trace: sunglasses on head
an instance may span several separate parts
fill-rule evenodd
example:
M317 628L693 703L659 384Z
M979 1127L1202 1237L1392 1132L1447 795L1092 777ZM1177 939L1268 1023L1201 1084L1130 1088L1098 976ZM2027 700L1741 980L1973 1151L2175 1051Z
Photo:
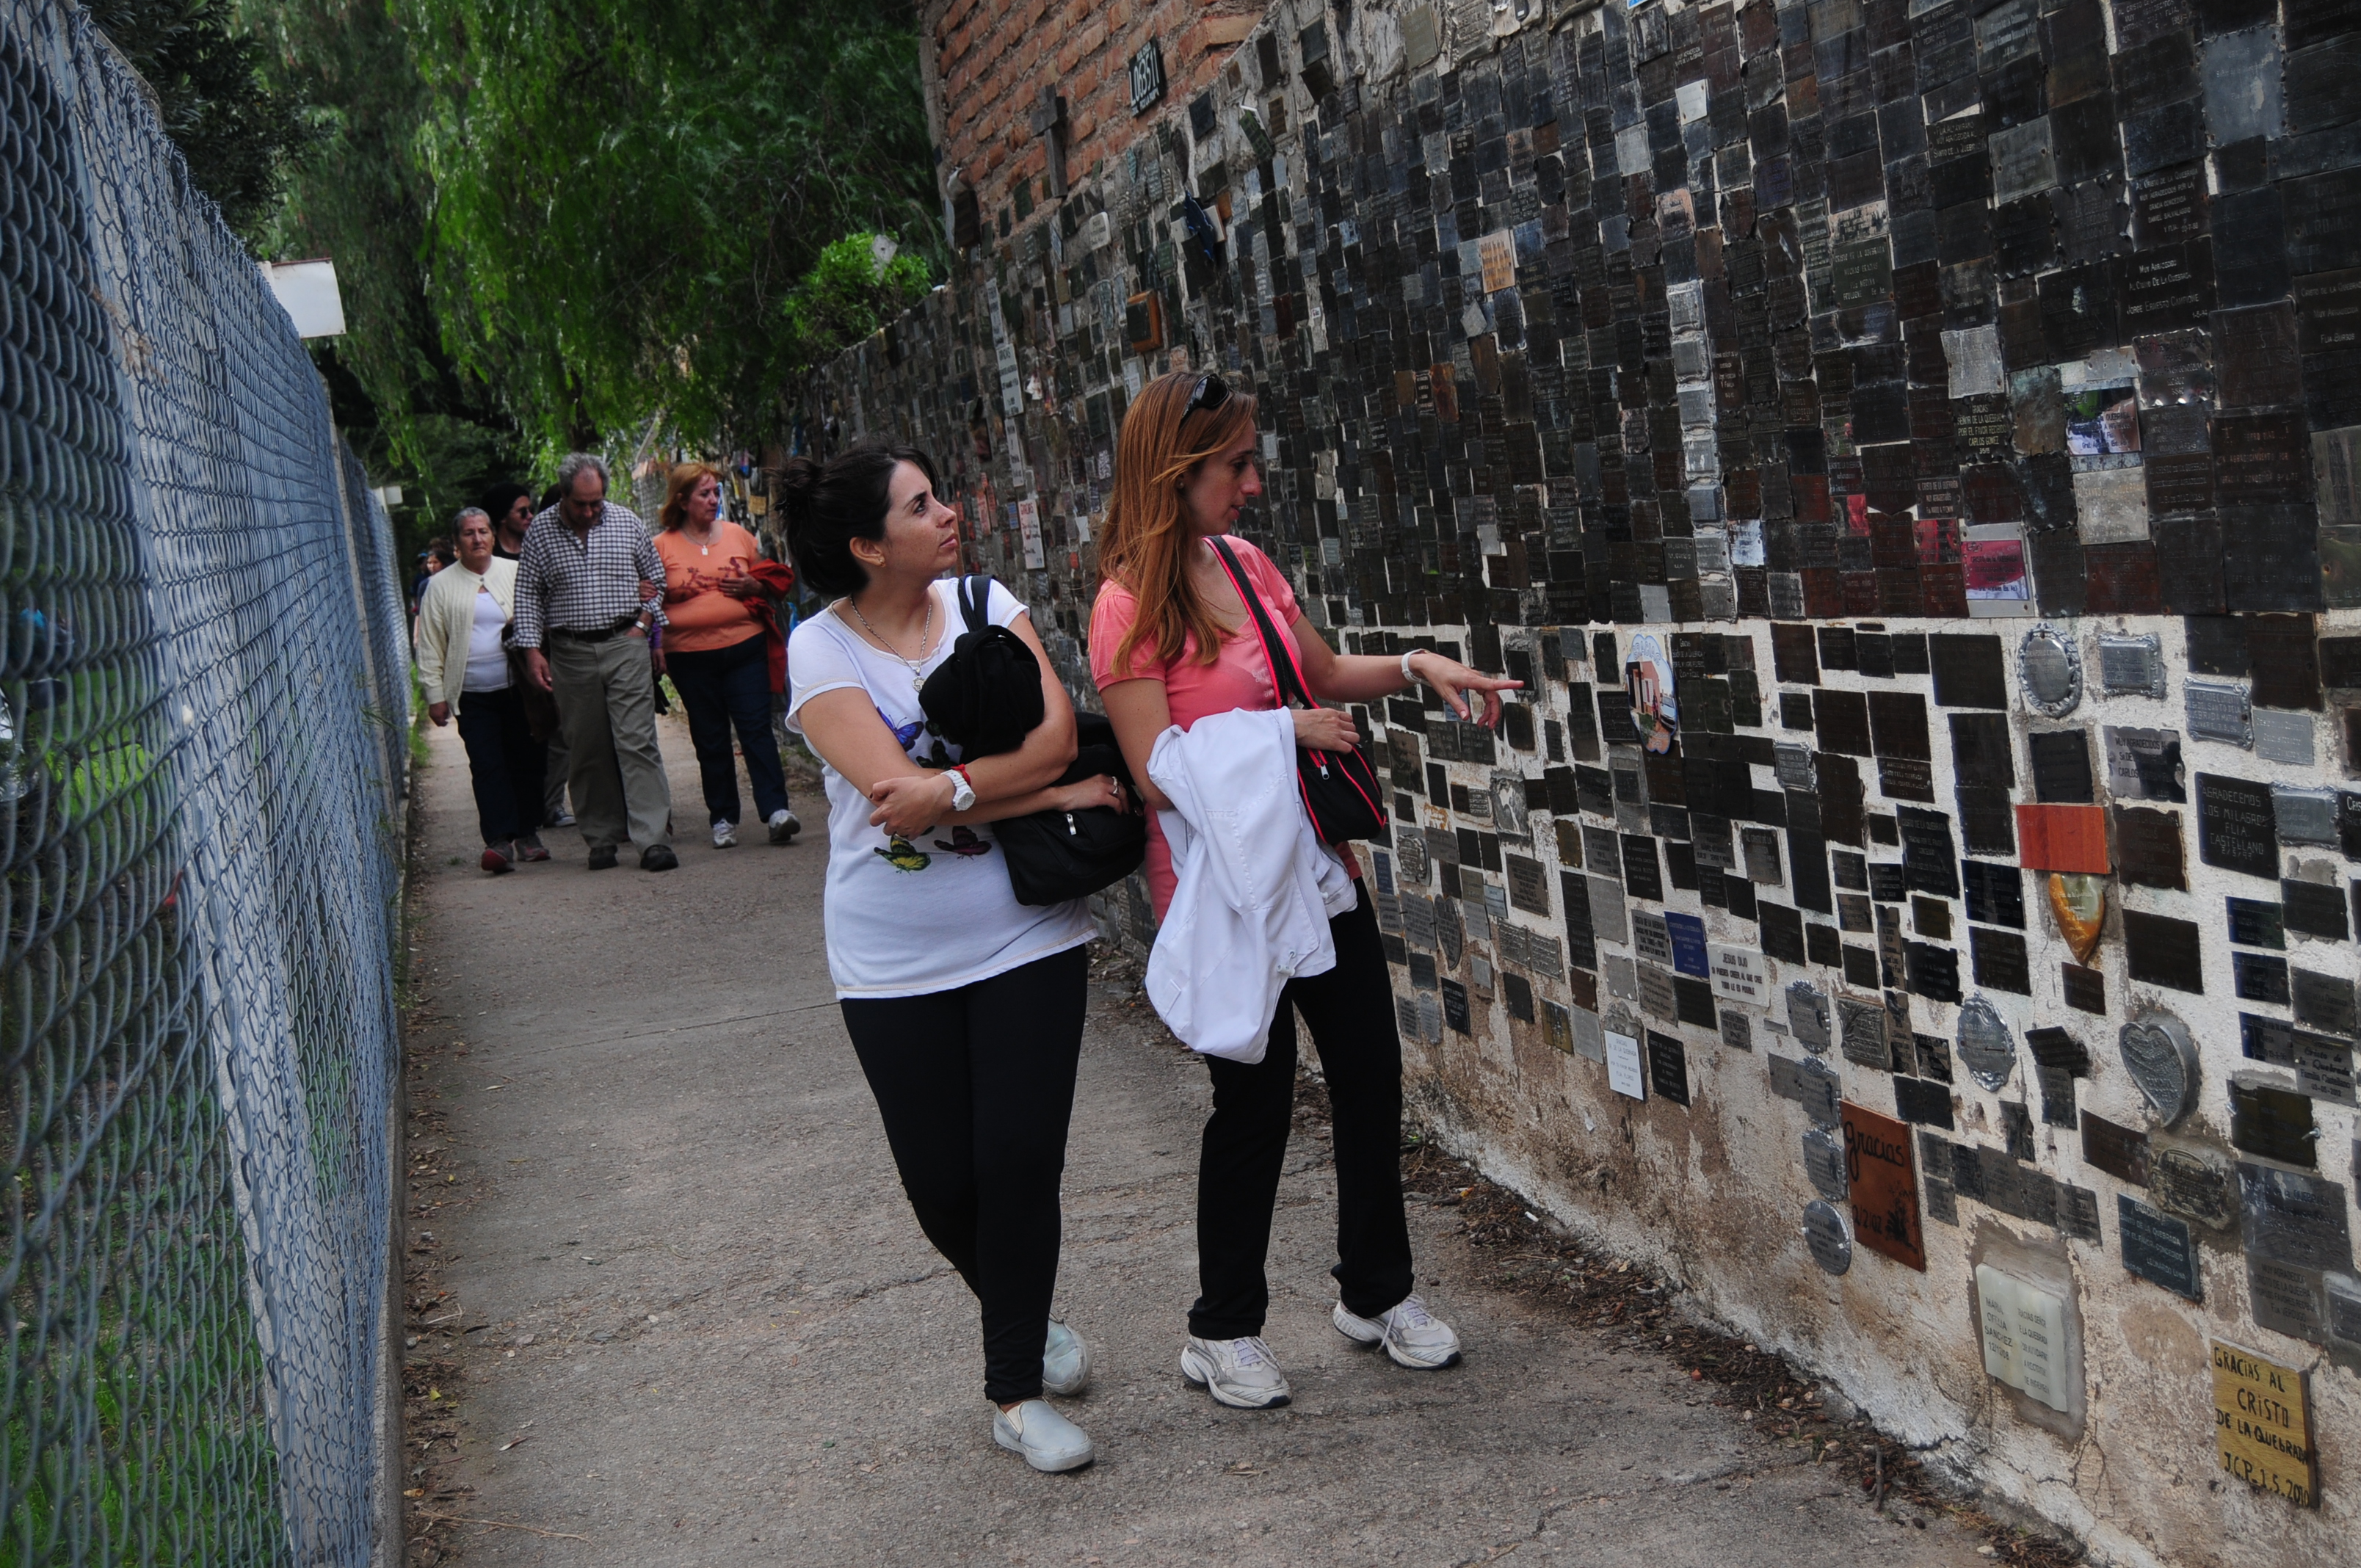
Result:
M1183 417L1197 411L1211 411L1219 408L1229 398L1231 389L1218 375L1210 372L1201 376L1184 410Z

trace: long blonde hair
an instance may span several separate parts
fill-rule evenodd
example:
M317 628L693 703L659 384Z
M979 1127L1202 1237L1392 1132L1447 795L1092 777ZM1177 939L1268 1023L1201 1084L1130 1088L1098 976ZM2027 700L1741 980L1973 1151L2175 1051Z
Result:
M720 471L715 465L701 461L690 461L672 465L667 475L667 494L659 515L660 528L665 532L675 531L684 525L687 497L703 479L709 477L719 484L722 481Z
M1112 663L1117 678L1127 678L1132 651L1146 642L1164 663L1178 660L1193 636L1196 663L1212 664L1226 632L1196 590L1189 575L1191 537L1179 485L1199 464L1230 445L1253 426L1257 405L1254 395L1235 389L1212 411L1188 409L1202 371L1173 371L1151 381L1124 416L1118 438L1112 494L1104 517L1098 560L1102 576L1134 594L1137 612L1115 650Z

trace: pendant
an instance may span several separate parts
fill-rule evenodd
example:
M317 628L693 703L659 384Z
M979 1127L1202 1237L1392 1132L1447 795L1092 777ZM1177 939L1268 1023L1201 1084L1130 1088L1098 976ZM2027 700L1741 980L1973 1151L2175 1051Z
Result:
M923 677L914 672L912 678L913 691L922 691L924 683Z

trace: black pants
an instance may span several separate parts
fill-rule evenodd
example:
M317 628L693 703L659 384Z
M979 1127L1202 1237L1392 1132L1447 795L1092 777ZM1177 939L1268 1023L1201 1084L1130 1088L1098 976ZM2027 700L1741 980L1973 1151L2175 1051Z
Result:
M1202 1293L1188 1315L1191 1334L1211 1340L1261 1334L1269 1299L1265 1268L1273 1212L1292 1114L1298 1052L1294 1013L1301 1012L1319 1054L1332 1108L1334 1154L1339 1198L1335 1277L1345 1310L1370 1318L1401 1302L1415 1283L1400 1186L1401 1057L1391 990L1374 912L1365 887L1356 883L1356 907L1330 921L1337 963L1325 974L1291 981L1283 990L1262 1062L1252 1065L1209 1057L1214 1108L1202 1135L1197 1223Z
M972 985L914 997L840 1002L847 1030L874 1095L903 1184L926 1236L961 1275L981 1303L988 1398L1000 1404L1038 1398L1060 1243L1060 1191L1084 1013L1087 948L1078 947Z
M772 725L767 637L761 633L727 647L707 652L666 652L666 670L684 704L710 820L738 823L741 805L731 743L732 727L744 757L759 817L763 820L789 805L784 773Z
M546 747L533 739L527 725L522 694L513 685L494 691L462 692L456 723L467 754L481 836L486 846L500 845L537 831L543 817L543 790Z

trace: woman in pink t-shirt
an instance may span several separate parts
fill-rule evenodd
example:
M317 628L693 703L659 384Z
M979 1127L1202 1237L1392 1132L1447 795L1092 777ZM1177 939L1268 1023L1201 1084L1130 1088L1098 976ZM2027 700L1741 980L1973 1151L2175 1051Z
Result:
M1332 920L1335 968L1286 984L1259 1064L1207 1057L1215 1096L1202 1147L1198 1219L1201 1294L1191 1310L1181 1371L1227 1406L1261 1409L1288 1403L1290 1389L1260 1336L1269 1299L1264 1264L1292 1105L1297 1060L1294 1012L1301 1012L1323 1066L1333 1113L1339 1201L1336 1328L1410 1368L1446 1367L1460 1359L1458 1339L1417 1297L1400 1181L1400 1051L1387 968L1372 905L1356 879L1356 907ZM1255 622L1207 540L1224 535L1260 490L1254 399L1209 374L1173 372L1152 382L1126 412L1118 439L1114 493L1102 528L1100 587L1088 638L1093 674L1134 778L1150 807L1170 808L1147 771L1157 737L1213 713L1279 707ZM1301 611L1282 573L1253 544L1228 537L1252 587L1297 659L1311 694L1323 700L1373 701L1424 681L1464 719L1480 693L1487 724L1498 722L1501 691L1515 686L1425 650L1394 657L1336 654ZM1360 740L1348 714L1323 707L1294 714L1299 745L1332 751ZM1147 874L1159 919L1175 888L1170 852L1152 811Z

